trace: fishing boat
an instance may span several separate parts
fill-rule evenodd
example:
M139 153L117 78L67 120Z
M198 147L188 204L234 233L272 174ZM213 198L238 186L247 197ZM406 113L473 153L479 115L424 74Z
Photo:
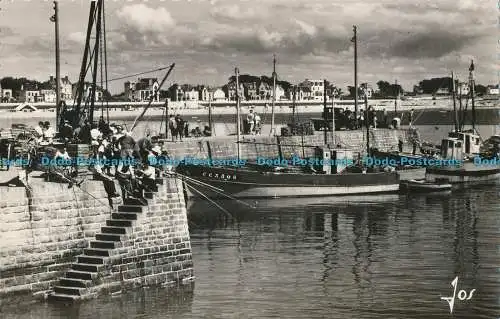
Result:
M279 156L276 160L278 164L268 166L260 165L229 166L209 165L204 166L185 162L180 164L176 169L177 174L183 178L187 189L186 194L191 197L200 197L208 199L219 198L269 198L329 196L388 193L397 192L399 188L399 174L394 171L383 171L360 167L353 167L348 165L348 160L354 157L350 150L340 149L334 149L327 146L318 145L315 149L315 158L319 164L311 165L278 165L292 161ZM240 121L239 70L235 68L236 96L237 157L240 162ZM325 129L325 145L327 134ZM357 75L355 71L355 80L357 80ZM270 134L274 132L273 126ZM309 162L310 158L303 161ZM277 73L273 72L274 78ZM209 158L209 162L213 160Z
M427 167L426 172L426 180L433 181L446 179L451 183L479 183L487 181L497 180L500 176L500 157L498 148L493 152L483 152L482 147L481 138L475 129L474 76L474 64L472 60L469 70L469 86L471 89L469 93L472 103L472 128L468 130L464 130L465 116L462 114L460 121L455 114L455 130L449 133L447 138L442 138L440 158L455 161L457 165L435 166ZM491 136L488 140L495 140ZM460 105L462 105L460 93Z
M425 180L417 180L413 179L413 180L402 181L400 185L400 192L417 193L443 192L450 192L453 186L445 180L438 180L434 182L430 182Z

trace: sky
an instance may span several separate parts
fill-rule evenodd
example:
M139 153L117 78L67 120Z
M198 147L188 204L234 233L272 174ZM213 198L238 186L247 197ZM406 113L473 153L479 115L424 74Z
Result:
M424 78L448 76L452 70L465 81L471 59L474 59L477 83L498 84L500 43L498 29L500 13L497 2L493 0L362 0L210 0L107 0L105 4L109 79L151 70L177 63L165 86L177 83L224 85L237 66L242 74L271 75L273 54L277 56L277 73L279 79L295 83L308 79L327 79L343 89L354 82L352 31L353 25L358 25L358 80L376 86L377 80L398 81L407 91ZM54 25L49 19L53 13L53 1L35 0L0 0L0 78L6 76L25 77L44 81L55 72ZM73 82L77 80L81 64L90 5L88 0L60 0L61 75L68 75ZM111 93L123 92L123 80L110 82ZM166 70L148 75L162 78Z

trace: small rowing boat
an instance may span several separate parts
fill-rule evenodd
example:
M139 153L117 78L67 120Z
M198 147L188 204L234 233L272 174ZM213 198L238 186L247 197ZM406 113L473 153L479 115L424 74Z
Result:
M439 181L431 182L424 180L417 180L413 179L413 180L402 181L400 184L400 191L411 193L410 192L428 193L431 192L446 192L451 191L452 185L446 181Z

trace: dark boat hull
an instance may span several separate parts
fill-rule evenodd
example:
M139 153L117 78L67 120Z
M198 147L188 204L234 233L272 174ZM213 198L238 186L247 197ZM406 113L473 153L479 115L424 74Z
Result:
M392 193L399 191L399 176L396 172L334 174L316 174L267 172L243 168L209 167L190 165L182 165L177 168L178 173L186 176L185 181L189 191L188 195L195 197L222 198L232 197L237 198L270 198L293 197L339 196L362 194Z
M465 162L461 167L452 167L448 166L442 167L427 167L426 172L426 180L430 181L445 180L453 184L478 183L496 180L500 179L500 165L477 165L472 162Z

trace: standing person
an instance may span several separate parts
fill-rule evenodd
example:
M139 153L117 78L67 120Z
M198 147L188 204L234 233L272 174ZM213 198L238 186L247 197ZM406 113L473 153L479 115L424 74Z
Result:
M412 126L414 118L414 109L411 109L409 116L409 125Z
M261 133L261 117L256 113L255 112L254 119L254 126L255 134L260 135Z
M172 142L175 142L177 135L177 123L173 115L170 115L169 118L169 129L171 133L172 138Z
M248 114L247 117L247 122L249 126L248 131L247 133L252 134L254 134L255 122L255 116L253 112L253 109L250 109Z
M176 126L176 131L180 141L182 141L182 138L184 134L184 121L178 113L175 118Z

